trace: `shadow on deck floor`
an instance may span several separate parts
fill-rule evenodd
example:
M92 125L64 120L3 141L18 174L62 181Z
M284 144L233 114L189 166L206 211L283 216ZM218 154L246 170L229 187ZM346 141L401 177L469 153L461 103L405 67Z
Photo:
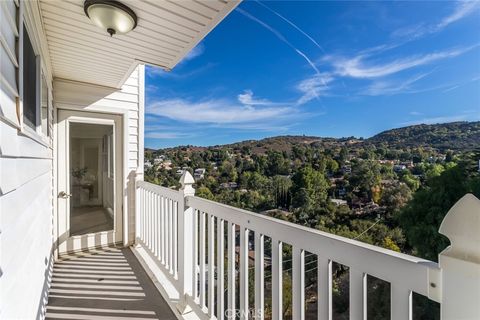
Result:
M46 319L108 320L119 319L155 319L164 320L177 319L152 282L130 249L123 249L110 248L62 257L61 261L55 263L47 308Z

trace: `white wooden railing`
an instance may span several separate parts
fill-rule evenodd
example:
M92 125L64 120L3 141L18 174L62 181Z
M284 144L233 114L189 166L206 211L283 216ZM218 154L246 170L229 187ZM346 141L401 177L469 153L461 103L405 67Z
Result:
M332 262L338 263L349 267L349 311L351 320L367 318L367 274L389 282L391 290L391 320L412 319L412 291L421 294L441 304L441 319L480 319L480 201L472 195L466 195L449 211L440 228L440 232L449 238L452 245L439 255L439 264L418 258L254 213L200 198L194 196L193 179L187 171L181 179L182 188L178 191L139 181L137 187L136 241L147 249L167 271L181 296L178 308L183 313L193 311L201 318L233 319L235 315L243 319L263 319L265 314L265 268L267 259L271 265L271 305L272 319L282 319L283 298L283 245L292 246L292 319L305 319L305 255L316 257L318 308L318 319L332 319ZM254 305L249 305L249 272L254 272ZM249 240L254 237L254 263L249 268ZM271 256L266 257L264 248L268 237L271 248Z

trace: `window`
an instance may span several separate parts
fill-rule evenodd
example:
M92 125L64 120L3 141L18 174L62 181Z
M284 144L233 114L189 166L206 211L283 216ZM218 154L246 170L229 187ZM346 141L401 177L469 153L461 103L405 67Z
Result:
M23 119L24 123L36 131L37 121L37 59L30 39L28 35L27 30L24 25L23 40Z
M23 28L23 39L21 40L23 45L23 75L23 122L25 126L30 128L45 137L49 137L51 133L49 124L51 115L49 89L46 77L41 68L41 57L36 55L31 39L24 23Z

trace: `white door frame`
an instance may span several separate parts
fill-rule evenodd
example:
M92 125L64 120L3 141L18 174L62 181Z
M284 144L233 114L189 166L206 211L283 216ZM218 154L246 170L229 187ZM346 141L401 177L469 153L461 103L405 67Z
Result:
M69 133L70 123L81 123L105 125L112 125L114 129L115 153L115 164L114 217L114 230L75 236L71 237L69 232L70 224L70 199L57 196L57 222L58 250L60 254L93 248L111 245L124 242L124 224L125 216L123 191L125 178L124 175L124 135L121 115L58 109L57 132L57 194L63 191L70 195L70 168L69 154L70 150L69 141L70 134Z

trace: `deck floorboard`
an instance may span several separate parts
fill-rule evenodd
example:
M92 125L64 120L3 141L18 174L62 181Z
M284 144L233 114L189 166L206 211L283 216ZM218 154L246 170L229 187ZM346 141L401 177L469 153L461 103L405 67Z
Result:
M130 249L107 248L100 250L80 253L63 257L54 266L46 315L46 319L75 319L79 320L88 319L96 320L125 319L151 320L150 319L168 320L178 319L158 291L153 283Z

